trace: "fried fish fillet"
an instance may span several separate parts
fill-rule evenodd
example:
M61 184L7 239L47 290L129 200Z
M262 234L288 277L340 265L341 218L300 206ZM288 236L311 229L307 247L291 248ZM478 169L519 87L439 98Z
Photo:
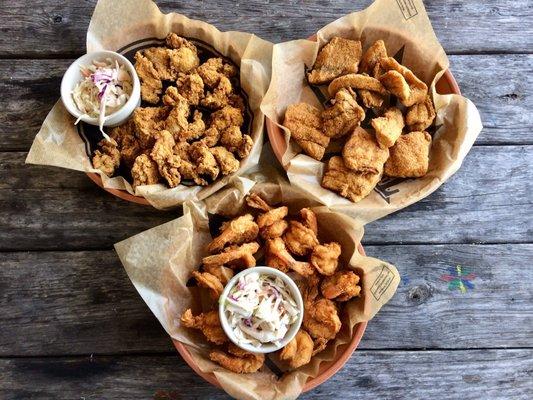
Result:
M399 99L402 104L408 107L418 103L423 102L427 95L427 85L419 79L416 76L413 72L406 67L400 64L393 57L387 57L380 60L380 66L386 72L379 77L379 81L395 96Z
M328 89L330 96L334 96L340 89L349 87L353 89L362 89L377 93L381 95L386 95L387 91L385 87L381 84L379 80L369 76L361 74L352 74L344 75L335 79L329 84Z
M378 78L380 74L379 71L380 66L379 61L383 58L387 57L387 53L384 41L382 40L378 40L369 47L363 55L361 60L360 67L360 72L365 73L375 78Z
M351 135L344 147L342 153L345 166L355 172L363 173L380 174L383 170L383 166L389 155L389 150L380 148L373 134L358 126Z
M312 70L308 75L309 82L313 84L324 84L341 75L357 72L362 53L361 42L357 40L352 40L339 37L334 37L319 51Z
M325 173L322 180L322 187L332 190L354 202L358 202L369 194L381 178L381 173L361 173L355 172L347 168L341 156L334 156L327 162Z
M424 102L416 104L410 107L407 111L406 118L406 122L408 126L411 131L423 131L429 127L433 122L436 115L434 106L430 96L426 96L426 98Z
M387 148L392 147L401 134L404 127L404 119L401 111L395 107L391 107L385 111L385 112L382 116L371 120L371 124L375 131L376 138L380 147L383 148Z
M336 93L335 96L334 105L322 112L322 130L325 135L334 139L342 137L355 128L365 117L365 113L362 107L358 105L355 99L355 93L349 88L343 88Z
M390 148L390 157L385 164L384 172L387 176L394 177L411 178L424 176L427 173L429 164L429 152L431 144L431 136L426 131L416 131L399 137L394 146Z
M291 133L291 137L299 144L307 155L317 160L321 160L328 145L330 140L322 131L321 111L314 107L306 103L296 103L288 106L286 111L283 125L289 129Z

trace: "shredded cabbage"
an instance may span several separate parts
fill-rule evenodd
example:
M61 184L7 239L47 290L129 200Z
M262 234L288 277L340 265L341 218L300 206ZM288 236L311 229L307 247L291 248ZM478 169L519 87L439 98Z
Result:
M118 63L118 61L108 58L104 61L93 60L92 65L79 67L83 78L76 86L72 92L72 97L77 107L83 115L75 122L77 124L83 116L88 116L92 118L98 118L99 126L101 132L107 140L111 140L107 134L103 131L103 126L107 115L109 115L119 110L129 99L133 89L132 78L124 66Z
M279 277L252 272L239 278L237 283L230 292L225 303L225 312L230 326L239 343L248 344L258 348L264 343L273 343L278 345L285 336L289 328L298 318L300 311L284 281Z

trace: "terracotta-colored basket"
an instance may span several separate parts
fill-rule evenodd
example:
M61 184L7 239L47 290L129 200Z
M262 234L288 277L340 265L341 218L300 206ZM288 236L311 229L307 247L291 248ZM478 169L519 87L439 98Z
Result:
M337 358L331 361L321 363L317 376L309 379L304 386L303 393L313 389L327 380L343 367L357 347L366 329L367 322L361 322L355 326L354 333L351 341L338 347ZM199 375L208 382L215 386L220 388L221 386L217 379L213 373L203 373L195 362L186 346L179 341L173 340L173 344L188 365ZM357 250L363 255L365 255L365 251L360 243Z

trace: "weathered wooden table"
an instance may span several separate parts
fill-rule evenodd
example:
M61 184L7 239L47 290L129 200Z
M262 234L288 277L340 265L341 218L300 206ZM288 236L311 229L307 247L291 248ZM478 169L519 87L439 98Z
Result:
M437 34L450 57L451 67L464 94L480 108L485 128L460 171L432 196L409 208L367 226L364 242L366 252L397 264L403 279L396 296L369 325L360 346L346 366L326 383L301 398L308 399L346 398L533 399L533 269L532 175L533 161L533 8L529 0L427 1L426 5ZM116 199L94 185L85 175L65 170L24 165L25 155L44 117L58 98L60 78L71 61L85 51L85 33L96 1L62 0L0 1L0 342L0 399L156 399L227 398L225 394L199 379L174 351L171 341L133 288L111 246L115 242L176 217L178 212L162 212ZM165 12L175 11L213 23L221 29L250 31L274 42L308 36L327 23L348 12L364 8L370 1L248 1L234 3L230 1L157 2Z

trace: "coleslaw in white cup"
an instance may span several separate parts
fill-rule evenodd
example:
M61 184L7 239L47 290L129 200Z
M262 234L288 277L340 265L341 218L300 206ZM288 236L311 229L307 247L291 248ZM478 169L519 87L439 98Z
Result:
M245 270L234 276L227 284L219 299L219 313L221 324L228 338L236 345L244 350L256 353L267 353L274 352L286 346L294 337L300 328L303 318L304 308L301 294L295 282L287 275L276 269L268 267L253 267Z
M68 112L77 119L92 125L100 126L117 126L126 121L140 104L141 99L140 92L140 82L132 63L122 55L112 51L97 51L83 55L71 64L63 77L61 84L61 99ZM93 68L97 65L109 64L108 68L102 68L103 72L99 74L98 70L92 74L91 78L98 79L102 78L100 82L96 82L100 91L97 98L112 100L107 102L107 108L104 104L94 116L86 110L81 110L77 103L84 100L86 101L91 97L78 94L80 83L87 79L88 68ZM122 87L113 87L113 83L120 85L120 80L126 73L132 79L128 82L128 89L127 93L122 92ZM105 108L114 110L108 116L105 112ZM106 73L110 75L109 81L103 81ZM122 94L117 95L117 91ZM101 119L99 114L103 114ZM101 113L103 107L104 113Z

